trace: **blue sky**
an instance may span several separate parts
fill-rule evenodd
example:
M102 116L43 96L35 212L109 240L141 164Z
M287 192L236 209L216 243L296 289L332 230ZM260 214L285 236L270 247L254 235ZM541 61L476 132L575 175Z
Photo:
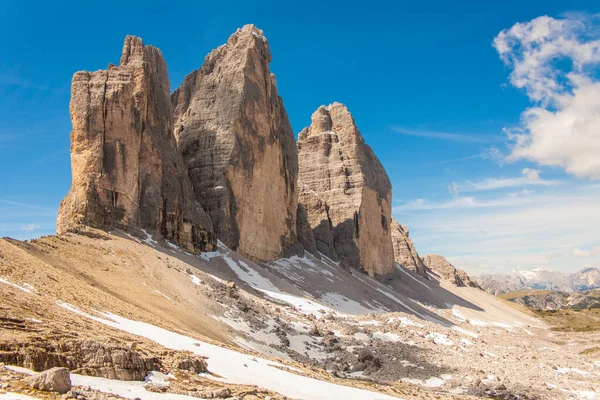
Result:
M226 42L229 35L244 24L253 23L265 31L273 56L272 67L295 133L310 122L310 115L319 105L339 101L349 106L365 138L385 165L393 185L394 216L409 227L419 253L440 253L473 274L545 267L567 271L600 265L600 167L600 107L598 34L600 6L594 1L518 1L490 2L472 1L386 2L214 2L180 1L175 5L150 0L143 3L68 1L57 2L4 0L0 5L0 170L0 235L25 239L53 233L58 204L70 187L69 137L70 123L68 111L70 80L74 71L105 69L108 63L118 63L124 36L132 33L161 49L168 63L172 89L176 89L186 74L199 67L208 51Z

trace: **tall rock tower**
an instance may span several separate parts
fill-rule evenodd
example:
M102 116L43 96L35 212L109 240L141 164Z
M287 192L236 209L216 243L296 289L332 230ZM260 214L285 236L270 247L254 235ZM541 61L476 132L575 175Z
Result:
M372 275L386 275L394 270L394 254L391 236L391 184L383 167L360 133L351 114L343 104L334 103L326 107L322 105L312 116L311 125L300 132L298 143L299 167L299 201L306 210L313 230L318 250L330 258L339 259L345 266L363 269Z
M210 215L218 238L231 248L257 261L270 261L286 255L288 249L297 244L296 232L298 159L294 135L281 99L277 93L275 77L270 72L271 53L263 32L252 25L247 25L233 33L226 44L209 53L201 68L188 75L181 86L171 95L175 119L175 136L194 189L195 197Z
M57 221L57 232L78 231L82 225L106 230L117 228L132 231L143 229L150 233L162 235L166 239L177 243L189 251L196 252L214 249L216 242L210 218L194 200L191 186L173 135L173 122L167 66L159 50L151 46L145 46L140 38L128 36L125 41L119 66L109 65L108 70L75 73L72 81L70 111L72 123L71 142L72 187L61 203Z

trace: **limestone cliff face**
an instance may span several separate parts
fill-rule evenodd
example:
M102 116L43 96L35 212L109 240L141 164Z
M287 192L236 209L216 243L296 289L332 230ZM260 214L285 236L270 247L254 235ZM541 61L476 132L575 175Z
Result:
M299 201L307 210L310 224L313 230L318 250L332 259L338 259L348 267L361 268L373 275L391 273L394 268L394 255L391 236L391 184L383 167L371 149L365 142L346 106L335 102L327 107L321 106L312 116L312 123L299 134L298 146L299 166Z
M395 262L403 267L408 269L428 279L428 275L423 261L417 252L412 241L409 236L409 232L406 226L399 224L392 216L391 228Z
M209 54L201 68L186 77L181 87L172 94L172 101L175 118L175 136L194 189L195 197L211 216L216 234L226 245L244 255L259 261L273 260L284 256L289 248L296 243L297 193L297 176L298 172L297 153L293 132L281 99L277 93L275 77L270 73L269 64L271 57L269 46L262 32L250 24L232 34L227 43Z
M438 276L443 280L445 280L457 286L468 286L478 288L480 287L473 281L470 278L465 271L457 269L443 256L432 254L423 256L423 262L428 269L434 274Z
M140 38L128 36L125 41L119 66L109 65L108 70L75 73L72 81L70 111L72 123L71 142L72 187L61 203L57 221L57 232L78 231L83 225L106 230L116 228L132 231L143 229L150 233L159 234L193 252L213 249L216 243L210 218L194 200L191 186L173 136L173 119L169 94L170 90L166 64L159 50L143 44Z

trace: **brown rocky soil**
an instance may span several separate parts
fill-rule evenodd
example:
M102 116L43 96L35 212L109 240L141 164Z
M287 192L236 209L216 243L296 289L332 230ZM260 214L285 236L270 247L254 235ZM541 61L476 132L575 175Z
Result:
M219 382L188 372L203 370L202 360L187 353L167 349L150 340L112 328L59 306L57 300L69 303L88 313L109 312L134 320L142 321L211 343L278 361L298 369L305 376L411 399L500 397L505 398L566 398L568 394L547 384L555 385L566 390L592 390L598 353L593 351L598 334L553 332L534 318L517 310L518 305L499 300L477 289L424 280L417 282L407 277L413 288L422 287L421 313L429 318L438 314L439 320L427 319L403 312L363 312L359 315L344 314L324 307L322 312L308 313L266 296L248 286L222 261L225 256L193 257L178 249L136 239L89 230L87 235L49 236L27 243L6 239L0 240L0 360L39 369L55 366L67 366L72 372L97 376L138 378L150 368L177 376L166 388L150 386L146 389L198 396L226 389L239 398L276 398L277 394L258 388ZM302 297L301 292L246 260L247 271L256 271L290 293ZM404 299L399 292L391 291L397 281L378 282L365 275L352 278ZM457 308L464 316L456 317L454 309L443 308L444 301L459 302L451 296L460 296L463 306ZM440 295L448 289L440 306L426 305L424 300L435 301L433 294ZM337 274L349 283L352 276L341 268ZM424 384L434 378L441 386L429 387ZM346 293L337 283L332 285L348 295L359 291L355 288ZM332 290L311 283L314 290ZM234 263L244 260L228 253ZM477 311L473 304L480 304L485 310ZM336 264L322 264L321 268L332 268ZM286 272L290 280L300 278ZM236 279L237 285L222 282Z

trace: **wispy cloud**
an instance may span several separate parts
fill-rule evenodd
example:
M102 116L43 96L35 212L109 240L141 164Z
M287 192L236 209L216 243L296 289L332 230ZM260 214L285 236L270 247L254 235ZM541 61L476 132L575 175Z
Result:
M423 199L413 201L394 208L394 213L399 221L409 227L415 245L420 253L437 253L450 257L458 267L469 269L473 265L490 268L497 272L506 272L512 269L528 269L540 266L573 271L583 268L584 264L600 266L600 250L588 244L597 242L600 232L600 185L592 184L570 184L567 190L563 186L551 187L543 192L514 197L508 196L504 193L482 200L475 197L454 197L444 202L434 202ZM473 266L472 272L477 272Z
M554 186L560 184L560 181L554 180L548 180L542 179L539 175L540 171L538 170L527 168L522 169L522 176L510 178L489 178L479 181L469 181L459 184L455 182L448 186L448 190L453 196L457 196L461 192L466 193L482 191L489 191L508 188L531 186ZM523 192L523 194L531 194L528 192Z
M433 166L452 163L457 162L465 161L475 159L480 159L484 157L480 154L476 154L474 155L468 156L451 159L437 161L421 165L421 167L424 167Z
M42 84L35 83L27 79L24 79L18 76L10 74L6 75L0 75L0 85L9 86L15 86L45 91L49 89L49 86Z
M588 257L598 255L600 255L600 246L596 246L589 250L582 250L578 248L572 250L569 254L574 257Z
M393 126L392 130L397 133L405 135L415 136L443 140L468 143L490 143L503 141L505 138L499 135L477 134L467 134L450 132L446 132L422 130L416 130L397 126Z
M23 208L28 208L40 210L45 211L53 211L56 209L51 207L46 207L33 204L26 203L15 201L3 199L0 199L0 203L6 204L8 205L17 206Z
M546 259L549 260L554 260L566 256L563 253L555 252L546 256Z
M27 232L31 232L40 229L40 225L36 224L26 224L28 225L23 225L21 228L21 230Z
M405 213L413 211L460 209L485 208L502 207L509 207L531 203L533 200L526 197L517 197L509 195L490 200L480 200L474 197L464 197L456 196L449 200L440 202L436 202L425 199L417 199L398 206L393 207L393 213Z

